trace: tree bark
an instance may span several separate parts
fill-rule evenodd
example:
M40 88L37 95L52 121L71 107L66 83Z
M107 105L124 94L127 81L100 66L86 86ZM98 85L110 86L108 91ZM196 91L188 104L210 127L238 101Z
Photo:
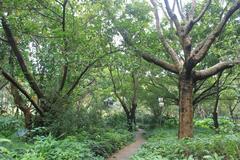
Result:
M212 113L212 117L214 124L214 128L217 129L219 128L218 115L217 111L215 111Z
M132 106L132 107L129 113L128 120L129 131L133 131L136 126L136 113L137 103L133 103Z
M25 127L28 129L32 129L32 114L30 108L26 108L23 113L24 113L24 117Z
M222 75L222 72L219 72L216 83L216 91L217 89L216 94L216 99L213 112L212 115L212 117L214 124L215 129L218 129L219 128L218 115L218 111L217 113L219 103L220 93L220 79Z
M192 102L193 90L193 81L191 77L192 76L187 76L185 72L183 75L180 75L179 84L180 93L179 110L179 129L178 136L180 139L183 138L189 138L193 137L193 106Z
M11 85L11 93L14 99L14 103L16 104L17 108L18 108L23 112L24 116L25 128L30 129L32 128L32 114L30 108L31 107L27 107L17 89L12 83Z

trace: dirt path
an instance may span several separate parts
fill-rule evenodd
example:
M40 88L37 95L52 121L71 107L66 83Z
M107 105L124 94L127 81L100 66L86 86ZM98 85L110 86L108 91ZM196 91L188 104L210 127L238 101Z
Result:
M142 135L144 130L140 129L136 132L136 135L135 142L118 151L118 152L114 154L109 158L107 159L110 160L127 160L134 154L135 154L140 147L145 141Z

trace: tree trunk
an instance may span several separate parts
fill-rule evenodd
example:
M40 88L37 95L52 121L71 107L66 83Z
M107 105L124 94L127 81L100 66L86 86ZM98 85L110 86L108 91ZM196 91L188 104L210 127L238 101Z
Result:
M219 128L218 115L217 111L219 102L219 86L217 86L218 88L217 89L218 91L217 92L215 104L214 109L212 114L212 118L214 123L214 128L217 129Z
M19 108L23 113L24 114L25 128L30 129L32 128L32 114L30 108L31 107L27 107L26 104L19 93L16 87L12 84L11 85L11 93L14 99L14 103L16 104L17 108Z
M32 129L32 115L30 109L31 108L26 108L25 112L24 110L24 115L25 127L28 129Z
M135 115L129 115L127 121L128 125L128 129L129 131L133 131L136 126L135 113L133 114Z
M186 74L185 74L181 76L180 77L179 84L180 90L179 97L180 95L179 108L179 126L178 137L179 139L184 138L188 138L193 137L193 107L192 103L193 89L193 81L191 77L190 76L186 76Z
M214 128L217 129L219 128L218 117L218 113L217 112L213 112L212 115L214 117L212 117L214 124Z
M128 114L127 117L127 126L128 124L127 128L128 126L128 131L131 131L129 132L133 131L133 123L132 118L130 114Z
M214 128L217 129L219 128L218 115L217 111L218 109L220 94L220 85L219 87L220 83L220 79L222 75L222 72L219 72L216 83L216 90L217 88L216 99L214 109L212 114L212 118L214 123Z

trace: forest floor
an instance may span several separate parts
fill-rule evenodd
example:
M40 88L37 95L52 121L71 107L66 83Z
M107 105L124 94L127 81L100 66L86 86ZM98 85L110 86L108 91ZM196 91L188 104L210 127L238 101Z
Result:
M114 154L109 158L107 159L110 160L127 160L133 155L134 155L141 146L145 141L145 139L143 137L144 130L142 129L138 129L138 132L137 130L136 135L135 142L128 145Z

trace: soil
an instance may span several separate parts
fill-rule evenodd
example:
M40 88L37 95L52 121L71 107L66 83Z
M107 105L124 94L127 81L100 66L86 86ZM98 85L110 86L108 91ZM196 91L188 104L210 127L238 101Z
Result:
M141 146L145 141L145 140L142 135L143 135L144 131L145 130L139 129L138 130L136 133L135 142L133 143L128 145L114 154L109 158L107 159L110 160L127 160L133 155L134 155Z

